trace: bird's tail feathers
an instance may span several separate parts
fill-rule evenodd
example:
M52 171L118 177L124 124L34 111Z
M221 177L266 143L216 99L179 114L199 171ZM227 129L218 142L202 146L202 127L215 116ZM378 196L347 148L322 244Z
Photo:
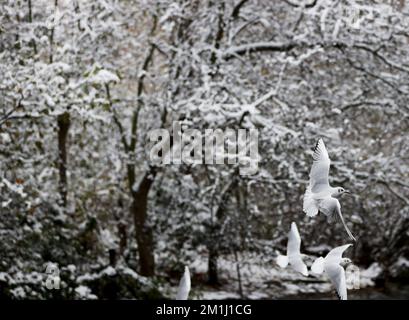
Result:
M289 260L287 256L279 255L278 255L276 259L276 263L282 268L286 268L289 262Z
M318 213L318 207L315 200L314 200L312 195L311 186L308 186L304 196L303 203L303 211L310 217L316 216Z

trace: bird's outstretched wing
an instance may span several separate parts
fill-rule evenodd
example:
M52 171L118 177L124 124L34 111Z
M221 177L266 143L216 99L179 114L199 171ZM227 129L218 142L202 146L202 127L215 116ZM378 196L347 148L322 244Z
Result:
M322 257L318 257L313 263L311 267L311 271L315 274L322 274L324 270L324 258Z
M353 244L345 244L347 245L340 246L333 249L328 253L324 260L324 269L327 275L335 287L339 299L343 300L347 300L347 292L345 272L344 268L340 265L342 258L343 252Z
M322 139L319 139L315 147L313 157L313 164L310 173L310 185L312 193L318 193L325 190L329 188L329 178L330 160L326 148Z
M325 214L328 218L330 220L340 220L344 227L347 233L351 240L356 241L355 237L352 234L345 222L341 211L341 207L339 202L338 199L332 197L328 197L324 199L319 201L319 210Z
M187 300L191 287L190 273L188 267L185 267L185 270L183 275L180 281L178 290L176 298L176 300Z
M293 269L301 273L306 276L308 276L308 269L302 259L300 251L301 242L301 238L298 231L296 224L292 221L290 233L288 234L287 253L288 260L291 265Z
M290 231L288 235L287 250L287 255L288 257L293 256L300 255L301 238L298 231L296 224L292 222Z
M319 211L320 211L326 215L329 220L336 220L336 216L338 212L338 208L340 208L340 204L338 199L337 199L333 197L329 196L325 198L321 200L320 199L318 203Z
M325 258L325 264L328 265L334 264L338 264L340 263L342 258L343 252L349 248L353 244L348 244L340 246L339 246L333 249L329 252Z
M347 300L347 291L346 282L345 271L341 265L337 264L332 264L330 265L325 267L325 270L327 275L331 281L335 288L339 299L342 300Z
M303 210L307 215L308 216L312 217L317 215L318 213L318 208L317 201L314 199L313 194L311 190L311 185L309 185L304 195L303 202Z

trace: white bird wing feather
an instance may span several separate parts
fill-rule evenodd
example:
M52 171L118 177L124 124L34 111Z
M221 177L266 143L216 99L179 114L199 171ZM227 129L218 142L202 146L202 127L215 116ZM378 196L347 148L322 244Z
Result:
M319 139L315 147L313 157L314 161L309 175L310 179L311 192L318 193L329 189L329 177L330 161L329 156L324 143L322 139Z
M180 281L178 290L176 298L176 300L187 300L191 287L190 273L188 267L185 267L185 270L183 275Z
M347 292L345 272L344 268L340 265L342 258L343 252L353 244L345 244L347 245L340 246L333 249L328 253L324 260L324 268L327 275L335 287L339 298L342 300L347 300Z
M313 263L311 267L311 271L315 274L322 274L324 270L324 258L322 257L318 257Z
M301 238L298 231L296 224L292 222L290 231L288 234L287 251L287 255L288 257L296 255L300 255Z
M325 263L325 271L335 288L340 299L341 300L347 300L347 291L346 282L345 271L341 265L333 263L329 264Z
M282 268L286 268L289 262L288 259L288 257L283 255L278 255L276 259L276 263Z
M291 265L293 269L307 276L308 276L308 269L303 261L300 253L301 239L296 224L292 221L290 233L288 234L287 253L288 260Z
M321 200L319 200L318 205L320 211L325 214L328 218L332 219L335 217L332 217L338 213L338 209L340 209L340 205L339 200L333 197L329 196Z
M342 258L343 252L349 248L353 244L347 244L345 245L336 247L329 252L325 258L325 265L338 264L340 263Z
M309 185L306 190L303 200L303 210L307 215L308 216L312 217L317 215L318 213L318 207L317 202L314 198L314 195L311 190L311 185Z
M329 219L330 220L335 220L339 219L343 225L347 233L351 240L356 241L355 237L352 234L345 222L341 211L341 206L338 200L338 199L332 197L328 197L324 199L319 201L319 210L325 214Z

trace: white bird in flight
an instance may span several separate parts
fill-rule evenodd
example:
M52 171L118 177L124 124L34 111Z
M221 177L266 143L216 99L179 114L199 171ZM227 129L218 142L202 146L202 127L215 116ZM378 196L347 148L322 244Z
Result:
M281 268L285 268L289 263L294 270L299 272L308 277L308 271L307 267L303 261L300 251L301 240L296 224L292 221L290 233L288 233L287 252L287 256L279 255L276 261Z
M311 271L315 274L320 274L325 271L325 272L334 286L336 290L337 295L340 300L347 300L347 289L345 271L342 265L348 264L352 261L348 258L342 258L342 255L345 250L353 244L347 244L335 248L330 251L325 258L321 257L315 260L311 267Z
M329 184L329 178L330 160L326 149L323 140L319 139L315 148L313 156L314 161L310 173L310 181L304 196L303 205L303 209L306 214L311 217L317 215L319 211L323 213L331 220L340 220L342 223L349 237L354 241L356 241L346 224L342 215L340 203L336 197L340 196L345 193L350 193L342 187L331 187Z
M186 265L185 268L184 273L180 281L176 298L176 300L187 300L191 287L191 282L189 269Z

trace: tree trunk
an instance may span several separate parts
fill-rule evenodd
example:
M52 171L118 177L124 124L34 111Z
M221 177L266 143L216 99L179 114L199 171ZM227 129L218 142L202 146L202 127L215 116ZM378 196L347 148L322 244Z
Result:
M218 273L218 254L214 247L210 247L209 249L208 264L208 284L211 285L217 285L219 284Z
M119 247L119 255L122 256L123 256L126 249L127 248L128 240L126 225L125 223L120 222L118 225L118 229Z
M109 258L109 265L113 267L115 267L117 263L117 253L115 249L110 249L108 250Z
M149 277L154 275L155 271L154 251L153 244L153 236L152 229L147 222L147 213L148 195L154 180L155 172L151 171L145 174L138 188L134 191L133 185L131 186L132 202L130 210L134 218L134 222L136 235L136 240L138 245L138 249L140 268L140 274Z
M217 262L219 254L220 248L219 246L222 240L222 235L220 232L220 226L223 222L225 215L225 204L230 193L237 183L236 175L239 173L237 168L232 175L231 180L229 181L221 192L221 196L218 205L215 215L215 220L217 221L212 221L209 231L209 240L207 246L209 254L208 261L208 284L213 285L219 284L218 277L218 269Z
M219 1L217 11L218 9L217 31L215 36L214 49L210 57L210 65L213 67L210 73L211 79L215 79L217 72L218 74L219 64L217 60L217 55L216 53L220 47L220 44L223 38L225 25L224 20L225 3ZM216 285L219 283L218 278L218 268L217 264L218 254L218 244L216 239L215 243L210 243L218 237L218 231L213 224L211 232L211 236L212 240L208 245L209 254L208 261L208 284L212 285ZM218 222L221 215L221 207L219 202L219 207L216 213L216 219ZM210 2L211 7L214 3ZM222 196L222 202L223 200L223 194Z
M59 155L58 159L59 175L59 192L62 206L66 209L67 203L67 146L66 146L69 128L70 126L70 116L68 112L66 112L58 116L57 120L58 126L58 151Z
M234 250L235 261L236 263L236 268L238 284L238 292L240 296L241 299L244 299L244 295L243 292L241 276L240 263L238 255L237 250Z

